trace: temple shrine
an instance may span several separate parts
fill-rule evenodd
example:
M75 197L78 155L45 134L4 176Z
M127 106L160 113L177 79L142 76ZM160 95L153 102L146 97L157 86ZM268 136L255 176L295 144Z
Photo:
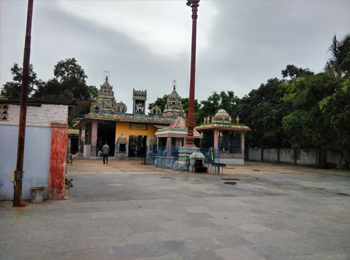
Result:
M197 131L201 132L203 136L201 147L213 147L213 151L217 158L216 162L220 163L229 164L244 164L244 160L245 156L244 154L245 142L245 132L252 130L248 127L243 124L239 123L240 119L237 115L234 123L231 116L223 109L220 109L214 117L209 117L204 118L204 124L196 127Z

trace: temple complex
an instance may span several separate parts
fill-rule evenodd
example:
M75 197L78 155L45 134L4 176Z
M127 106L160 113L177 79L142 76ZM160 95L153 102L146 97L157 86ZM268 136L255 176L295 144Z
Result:
M160 108L156 106L151 109L149 115L146 115L146 110L147 91L137 90L133 89L133 104L132 113L127 113L127 106L122 102L116 102L114 95L113 88L106 77L105 81L100 87L98 97L92 103L90 107L90 113L87 114L76 123L74 127L79 128L79 142L80 146L79 155L87 158L96 157L98 152L106 141L110 147L110 156L118 158L135 157L140 157L145 155L151 139L155 136L157 129L169 126L179 115L185 116L180 98L175 89L169 96L166 108L163 114Z
M201 149L205 155L208 149L213 148L217 163L238 164L244 164L244 149L245 131L250 131L249 127L239 123L240 118L238 116L233 120L224 109L220 109L215 116L204 118L204 123L194 129L195 148L189 150L185 145L185 139L187 135L186 114L181 103L181 98L178 94L174 85L173 90L167 98L167 102L163 112L159 106L152 107L147 116L146 111L147 91L133 89L133 104L132 113L127 113L127 106L122 102L117 102L114 96L113 88L107 78L101 86L96 100L91 103L90 111L74 125L79 129L79 142L80 146L79 155L85 157L96 157L103 144L107 142L110 147L110 156L122 159L129 157L143 157L147 155L149 162L158 157L166 158L166 167L179 169L181 168L188 169L188 157Z

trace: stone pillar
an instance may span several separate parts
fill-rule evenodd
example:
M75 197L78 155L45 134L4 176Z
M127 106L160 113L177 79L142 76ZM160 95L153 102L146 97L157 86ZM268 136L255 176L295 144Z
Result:
M232 149L231 144L231 132L227 132L228 134L228 138L227 142L228 142L230 148ZM231 150L228 150L230 151L226 151L229 153L231 153Z
M219 130L215 129L214 132L214 151L215 153L218 152L219 138Z
M171 144L172 138L171 137L167 137L167 156L171 156L171 147L172 149Z
M244 158L245 141L245 133L243 130L241 133L241 153Z
M97 155L97 138L98 126L98 122L99 121L95 120L92 122L91 137L91 155L94 157L98 156Z
M61 200L64 198L65 184L65 171L66 161L67 143L68 125L64 124L51 124L51 143L50 158L49 181L49 190L48 188L49 195L49 199L57 200Z
M70 162L70 156L72 152L71 145L71 137L68 136L67 141L66 161L69 162Z

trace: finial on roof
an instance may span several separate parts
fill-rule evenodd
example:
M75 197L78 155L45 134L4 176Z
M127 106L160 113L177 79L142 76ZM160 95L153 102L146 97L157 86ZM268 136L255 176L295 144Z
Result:
M106 82L108 82L108 76L106 76Z
M174 80L173 83L174 87L173 85L173 90L176 91L176 80Z

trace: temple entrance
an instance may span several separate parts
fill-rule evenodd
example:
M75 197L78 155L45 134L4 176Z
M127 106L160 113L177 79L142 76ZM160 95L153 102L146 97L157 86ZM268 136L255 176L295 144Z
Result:
M128 156L131 157L140 157L145 156L147 149L147 136L142 136L130 135L129 138L129 152Z
M102 150L101 149L102 147L106 141L110 148L110 152L109 154L110 156L114 156L115 146L115 128L116 130L115 122L110 122L106 121L104 122L100 122L98 125L98 136L97 140L96 151Z

